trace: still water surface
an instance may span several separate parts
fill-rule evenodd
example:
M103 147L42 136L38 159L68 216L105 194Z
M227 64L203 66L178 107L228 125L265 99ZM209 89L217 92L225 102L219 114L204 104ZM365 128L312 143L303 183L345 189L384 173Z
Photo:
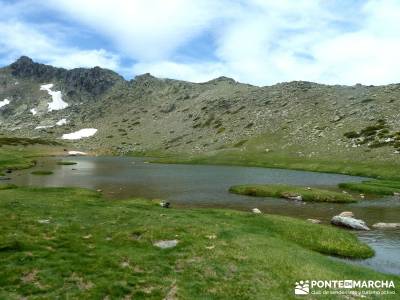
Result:
M369 199L352 204L305 203L297 203L281 199L269 198L257 198L232 194L227 191L231 185L253 183L275 183L290 184L302 186L318 186L330 189L334 189L339 182L356 182L365 179L360 177L341 175L288 170L230 166L184 165L170 164L149 164L142 158L116 157L75 157L68 159L79 163L72 166L62 166L55 164L61 158L48 158L40 160L35 169L53 170L54 174L50 176L37 176L29 174L32 170L19 171L12 174L12 182L21 185L48 186L68 186L83 187L102 190L105 196L111 199L119 199L131 197L157 198L167 200L175 207L210 207L238 209L247 211L256 207L266 213L278 214L300 218L317 218L328 224L331 217L343 211L353 211L356 217L364 220L370 225L379 222L400 222L400 200L394 197L388 197L377 199ZM400 274L400 230L373 230L366 232L357 232L359 238L375 249L377 255L370 259L350 262L365 265L380 271L389 273Z

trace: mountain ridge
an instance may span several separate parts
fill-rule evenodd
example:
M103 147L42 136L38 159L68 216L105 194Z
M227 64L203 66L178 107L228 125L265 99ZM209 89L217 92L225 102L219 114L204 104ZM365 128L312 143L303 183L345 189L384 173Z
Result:
M69 69L59 67L55 67L50 65L36 62L30 57L23 55L14 62L7 66L0 67L0 69L9 68L17 71L12 75L24 77L29 77L29 75L36 75L36 77L41 77L36 74L32 74L21 72L21 67L27 66L44 74L46 69L54 70L52 73L60 74L67 73L75 73L84 71L90 74L91 73L97 71L97 73L101 72L113 74L117 77L126 82L133 82L138 79L145 78L149 79L150 78L160 80L170 80L200 84L215 83L220 81L224 81L258 87L260 88L265 87L270 87L278 85L291 85L302 84L307 85L307 84L327 86L333 86L352 87L356 86L371 87L379 87L395 85L400 85L400 83L393 83L382 85L366 85L358 83L353 85L339 84L327 84L303 80L294 80L279 82L269 85L256 85L238 81L233 78L225 76L221 76L202 82L194 82L176 79L166 78L162 78L154 76L150 73L137 74L133 79L126 79L115 71L97 66L90 68L81 67ZM51 77L47 77L47 80L51 80Z
M94 136L69 142L74 147L96 151L114 153L186 153L190 155L228 151L234 152L238 155L249 152L260 153L270 152L299 157L329 157L334 155L346 157L398 160L400 123L400 83L381 86L366 86L357 84L353 86L327 85L303 81L295 81L260 87L241 83L226 77L221 77L202 83L196 83L170 79L161 79L146 73L128 81L113 71L97 67L89 69L79 68L69 70L36 63L28 57L21 57L15 63L0 69L0 101L6 98L9 103L0 107L0 132L6 135L59 139L65 134L87 128L99 129ZM56 94L68 105L64 109L49 111L48 106ZM370 132L370 136L356 135L370 126L383 127ZM42 89L43 84L53 84L48 92ZM384 120L384 127L378 124L378 120ZM357 134L347 134L353 131Z

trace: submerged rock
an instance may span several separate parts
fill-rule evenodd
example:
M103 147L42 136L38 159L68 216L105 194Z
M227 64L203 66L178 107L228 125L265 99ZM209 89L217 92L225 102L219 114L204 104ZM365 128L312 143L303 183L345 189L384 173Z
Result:
M334 216L331 220L331 222L333 225L340 226L350 228L357 230L370 230L369 228L363 220L357 219L350 217L343 216L337 215L338 216Z
M155 246L162 249L166 249L176 247L179 241L177 240L161 240L163 241L158 241L153 244Z
M377 228L387 229L391 229L400 228L400 223L385 223L381 222L379 223L373 224L372 227Z

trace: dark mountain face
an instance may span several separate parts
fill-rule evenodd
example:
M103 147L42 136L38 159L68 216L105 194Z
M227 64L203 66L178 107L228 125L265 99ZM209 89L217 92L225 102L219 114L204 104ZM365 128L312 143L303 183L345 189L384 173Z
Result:
M233 151L238 154L250 151L257 153L282 153L291 157L324 157L341 156L347 158L377 157L381 159L400 159L400 85L395 84L384 86L332 86L302 81L282 83L271 86L259 87L240 83L224 76L204 83L196 83L167 79L160 79L148 74L141 75L128 82L115 72L97 67L89 69L81 68L67 70L33 62L29 57L22 57L8 67L0 69L0 134L59 139L65 134L88 128L98 129L94 136L73 141L73 146L123 153L134 151L151 151L195 154L199 153ZM62 108L53 110L61 97Z
M99 67L97 67L90 69L78 68L67 71L61 79L65 84L66 89L71 90L85 91L86 92L93 96L97 96L105 92L113 86L118 82L124 82L123 78L114 72L109 70L103 69Z
M103 93L112 87L116 82L124 82L124 79L115 72L97 67L89 69L79 68L68 70L34 62L30 57L23 56L11 65L12 75L21 79L31 79L42 82L46 82L57 81L63 86L67 93L71 91L78 92L85 92L92 96L97 96Z
M57 68L47 65L36 63L30 58L25 56L22 56L15 62L10 65L12 71L12 75L18 78L25 79L35 79L41 81L48 81L60 78L68 71L61 68Z

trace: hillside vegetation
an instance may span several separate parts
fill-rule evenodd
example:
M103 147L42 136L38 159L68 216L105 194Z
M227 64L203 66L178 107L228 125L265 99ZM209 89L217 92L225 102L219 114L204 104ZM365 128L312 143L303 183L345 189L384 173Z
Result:
M194 162L241 164L357 174L379 177L392 178L400 176L394 170L400 166L400 84L382 86L332 86L300 81L276 84L272 86L258 87L240 83L230 78L222 77L203 83L195 83L166 79L161 79L145 74L128 81L112 71L99 68L66 70L36 63L25 56L9 66L0 70L0 99L8 99L10 103L0 108L1 131L9 136L59 140L65 133L72 133L87 128L98 129L93 136L72 141L65 141L73 146L102 153L146 155L155 154L175 160L179 159ZM58 91L68 106L62 109L49 111L49 104L53 99L46 90L41 89L42 85L53 83L52 91Z

